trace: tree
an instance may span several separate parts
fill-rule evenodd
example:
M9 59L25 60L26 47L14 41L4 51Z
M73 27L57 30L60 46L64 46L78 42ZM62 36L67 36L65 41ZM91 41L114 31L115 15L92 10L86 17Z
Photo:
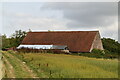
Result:
M10 47L9 43L9 39L7 38L5 34L3 35L2 36L2 48L9 48Z
M16 31L15 32L11 37L10 39L12 39L9 41L12 41L10 42L14 44L12 46L16 47L20 45L25 36L26 36L27 32L20 30Z
M108 52L109 51L112 53L120 53L120 43L117 42L119 41L116 41L110 38L103 38L102 41L104 49Z
M8 48L15 47L19 46L24 38L26 36L27 32L21 30L17 30L16 32L15 30L15 34L14 32L10 38L5 37L7 36L6 35L2 35L2 49Z

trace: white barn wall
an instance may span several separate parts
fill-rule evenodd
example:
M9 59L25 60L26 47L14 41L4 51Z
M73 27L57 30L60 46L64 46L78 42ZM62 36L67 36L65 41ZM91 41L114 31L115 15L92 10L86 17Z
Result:
M40 49L51 49L53 45L20 45L16 48L18 49L23 48L27 48Z
M104 50L103 47L100 35L98 32L95 37L91 47L90 52L94 49L97 49Z
M64 49L68 46L65 45L53 45L53 49Z
M20 45L16 48L18 49L23 48L27 48L40 49L64 49L68 46L64 45Z

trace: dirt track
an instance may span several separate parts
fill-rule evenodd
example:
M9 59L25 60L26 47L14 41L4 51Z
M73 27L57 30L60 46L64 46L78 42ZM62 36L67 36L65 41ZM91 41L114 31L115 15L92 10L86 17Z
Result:
M11 54L6 52L7 53L3 53L3 57L2 61L6 64L2 66L6 69L3 70L5 70L4 75L5 73L6 78L38 78L36 74L24 63L19 59ZM13 60L14 63L12 63Z
M2 63L2 59L1 61L2 54L0 52L0 80L2 79L2 74L3 76L2 71L2 65L3 67Z
M23 70L29 73L30 77L33 78L38 78L36 74L34 74L32 70L25 64L20 60L14 56L10 54L5 54L8 56L14 59L20 64L22 65L20 65L22 69ZM13 72L13 71L12 70L12 72Z

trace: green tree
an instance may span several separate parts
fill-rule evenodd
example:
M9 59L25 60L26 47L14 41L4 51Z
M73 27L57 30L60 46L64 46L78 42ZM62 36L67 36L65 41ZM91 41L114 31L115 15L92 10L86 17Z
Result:
M20 45L25 36L26 36L27 32L20 30L16 31L15 32L12 36L11 35L10 42L13 47L16 47Z
M2 48L9 48L10 47L9 43L9 39L7 38L5 34L3 35L2 36Z
M15 34L14 32L10 38L5 37L7 36L6 35L2 35L2 49L8 48L15 47L19 46L24 38L26 36L27 32L21 30L17 30L16 32L15 30Z
M107 50L107 52L110 51L112 53L120 53L120 43L117 42L119 41L116 41L110 38L103 38L102 40L103 46L106 52Z

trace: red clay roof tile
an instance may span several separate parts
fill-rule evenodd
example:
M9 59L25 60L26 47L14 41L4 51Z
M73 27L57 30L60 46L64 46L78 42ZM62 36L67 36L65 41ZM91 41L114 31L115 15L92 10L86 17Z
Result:
M53 45L51 44L56 45L67 45L70 51L77 52L90 52L91 46L95 37L95 36L98 31L54 31L50 32L29 32L22 42L21 44L30 45Z

